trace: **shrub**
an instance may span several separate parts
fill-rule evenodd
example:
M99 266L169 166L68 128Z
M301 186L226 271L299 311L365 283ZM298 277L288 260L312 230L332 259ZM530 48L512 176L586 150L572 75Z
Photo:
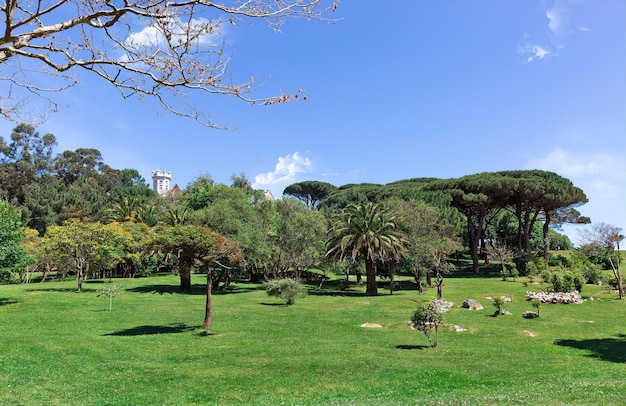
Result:
M603 281L603 276L601 271L598 266L590 263L580 266L579 270L584 277L586 281L586 283L591 284L597 284Z
M560 254L556 255L554 255L550 253L549 255L548 264L550 266L556 266L569 267L572 265L571 264L568 258Z
M542 302L537 298L533 298L531 302L533 307L537 309L537 317L540 317L540 309Z
M584 276L580 272L566 271L564 272L554 272L549 275L547 281L549 285L549 290L553 292L569 292L576 291L581 292L584 285L586 281Z
M527 275L532 276L537 275L539 271L538 268L538 267L535 262L529 262L526 266Z
M503 307L505 302L504 298L500 297L495 297L493 300L493 304L495 308L496 306L497 312L496 310L496 315L502 314L503 312Z
M443 314L440 310L440 307L436 304L432 302L420 302L417 308L414 312L411 318L412 326L417 330L423 332L429 341L431 347L437 347L438 343L438 329L443 323ZM433 329L435 332L434 342L431 338L431 333Z
M285 301L288 306L294 304L296 299L305 297L307 294L306 290L301 282L295 279L287 278L281 278L277 279L269 280L266 283L266 291L269 297L278 297Z
M122 288L116 285L111 285L111 284L104 287L102 288L97 291L98 292L97 296L100 297L104 297L108 299L109 301L109 309L107 310L111 311L112 310L112 306L113 298L114 297L121 293L122 289Z

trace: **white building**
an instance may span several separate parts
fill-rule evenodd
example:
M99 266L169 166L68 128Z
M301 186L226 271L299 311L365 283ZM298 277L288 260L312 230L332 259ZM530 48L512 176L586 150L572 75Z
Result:
M153 191L161 195L169 191L171 182L172 176L171 172L168 172L164 170L153 170L152 173L153 187Z

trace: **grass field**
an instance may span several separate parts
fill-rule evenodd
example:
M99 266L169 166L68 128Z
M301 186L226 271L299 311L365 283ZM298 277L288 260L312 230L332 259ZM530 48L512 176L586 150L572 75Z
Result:
M384 288L378 297L364 297L361 287L348 291L310 287L309 296L288 307L265 294L262 285L237 284L231 292L214 294L214 318L209 334L200 329L204 314L203 275L194 275L195 294L178 294L178 278L171 275L137 279L113 280L125 290L113 300L113 310L108 312L108 301L95 295L105 282L87 281L84 293L75 293L76 281L0 286L0 405L200 405L204 404L301 405L409 405L413 404L468 405L534 404L549 405L626 405L626 305L604 287L586 286L582 296L595 298L580 305L542 305L540 319L522 319L521 312L535 309L523 300L526 290L541 290L541 286L529 286L496 278L450 277L445 280L444 297L455 305L445 316L445 322L468 329L463 332L443 331L437 348L430 348L424 335L406 326L418 299L432 299L436 293L431 289L421 298L416 291L399 291L390 296ZM514 315L491 317L495 309L486 296L512 295L513 301L504 307ZM477 298L486 309L478 312L460 308L464 299ZM378 323L384 328L372 329L359 327L364 323Z

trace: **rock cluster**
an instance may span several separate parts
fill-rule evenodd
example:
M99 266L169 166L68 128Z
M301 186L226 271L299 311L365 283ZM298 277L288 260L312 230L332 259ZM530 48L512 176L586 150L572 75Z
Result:
M453 302L448 302L442 299L443 300L433 300L432 303L434 306L437 312L442 313L446 312L453 306Z
M535 293L537 292L526 292L526 296L525 299L528 300L538 299L541 303L565 304L579 304L583 302L583 300L578 291L566 292L542 292Z

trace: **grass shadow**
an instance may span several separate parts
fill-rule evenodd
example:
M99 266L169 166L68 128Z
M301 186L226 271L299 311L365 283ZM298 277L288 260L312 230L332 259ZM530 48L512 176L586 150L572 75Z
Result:
M164 295L165 294L205 294L206 290L205 285L193 284L191 292L186 292L181 290L179 285L165 284L149 284L126 289L125 290L129 292L142 293L148 293Z
M596 358L602 360L619 363L626 363L626 334L620 334L615 338L588 339L578 340L571 340L563 339L554 341L556 345L575 348L588 351L587 357Z
M104 336L137 336L144 335L167 334L171 334L187 332L195 330L199 328L195 326L190 326L180 323L179 324L161 325L149 325L139 326L127 329L122 330L112 333L104 334Z
M407 350L422 350L427 349L432 347L425 345L396 345L395 347L396 349Z
M78 292L77 287L67 288L48 288L44 287L42 288L25 289L25 291L32 292L47 292L70 293L77 293L77 294L89 292L96 292L97 290L98 289L92 288L87 288L83 287L81 291L82 292Z
M266 306L281 307L285 307L288 305L285 303L276 303L260 302L260 304Z
M18 303L18 301L12 299L6 298L0 298L0 306L2 306L14 304Z
M192 288L190 292L181 291L180 286L179 285L165 284L149 284L126 289L126 291L138 293L147 293L163 295L166 294L206 295L206 284L192 284ZM248 287L230 286L224 290L220 289L214 289L212 292L213 295L222 295L244 293L259 290L259 287Z

